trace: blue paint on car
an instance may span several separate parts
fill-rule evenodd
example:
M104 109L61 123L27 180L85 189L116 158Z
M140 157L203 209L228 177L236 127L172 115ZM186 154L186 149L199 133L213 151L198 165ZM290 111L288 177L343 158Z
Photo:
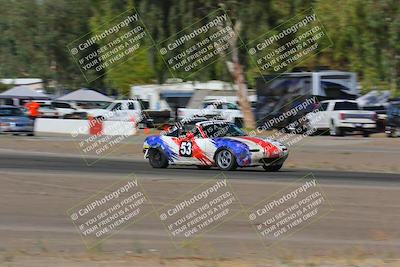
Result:
M164 142L160 136L150 136L145 139L145 143L147 143L150 148L159 148L164 151L169 161L173 162L173 161L178 159L178 155Z
M244 143L239 141L226 138L212 138L211 141L216 147L217 149L221 148L225 148L230 150L234 155L236 157L237 163L240 166L247 166L251 164L251 154L248 145Z

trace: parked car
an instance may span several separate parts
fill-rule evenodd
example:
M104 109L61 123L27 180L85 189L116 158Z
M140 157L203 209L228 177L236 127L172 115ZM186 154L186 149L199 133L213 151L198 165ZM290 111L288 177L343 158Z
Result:
M216 166L222 170L233 170L239 167L250 167L261 166L267 171L278 171L282 166L288 155L288 149L281 143L271 139L252 137L248 136L234 124L226 121L202 121L194 124L190 122L175 128L170 131L165 135L160 135L150 136L145 139L143 149L145 155L145 159L148 159L151 166L155 168L165 168L169 165L194 165L201 169L207 169Z
M103 109L92 109L86 110L87 114L95 118L101 118L105 120L120 121L131 121L133 120L138 123L140 128L149 127L155 127L164 124L168 122L171 116L170 111L164 111L144 110L142 104L137 100L130 99L126 100L116 100Z
M390 101L390 103L387 112L387 120L386 127L385 131L388 137L400 137L400 100L395 100L397 101Z
M74 102L54 101L52 103L52 107L58 112L60 117L62 118L69 119L85 119L87 115L86 110L81 108L78 104Z
M9 133L17 135L20 134L26 134L30 136L34 136L34 122L30 118L26 116L20 108L13 106L8 106L4 105L0 107L0 133Z
M372 132L376 131L376 124L377 114L372 111L361 110L356 101L346 100L327 100L321 102L320 111L307 114L309 125L309 127L319 130L329 130L330 135L335 136L342 136L349 132L353 132L357 131L361 132L367 138Z
M178 120L186 119L198 116L203 116L211 118L216 116L218 119L225 120L236 124L240 129L243 125L243 116L240 110L236 104L229 102L223 101L210 100L203 102L203 109L196 109L178 108Z
M102 117L106 120L123 121L130 121L133 117L136 121L140 120L142 109L139 101L133 100L116 100L110 104L106 107L101 109L91 109L87 110L88 115L95 117Z
M56 108L52 105L51 101L35 101L40 104L39 113L39 117L44 118L59 118L60 115Z

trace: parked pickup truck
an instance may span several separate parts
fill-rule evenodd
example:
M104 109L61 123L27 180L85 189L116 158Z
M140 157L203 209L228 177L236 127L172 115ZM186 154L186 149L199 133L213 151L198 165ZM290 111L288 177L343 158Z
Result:
M160 124L167 122L170 118L170 111L163 111L143 110L140 101L130 99L132 100L116 100L104 109L91 109L86 111L88 116L91 116L95 118L101 118L105 120L120 121L134 121L139 124L139 128L150 127L155 127L155 125Z
M73 101L65 102L67 101L52 101L51 103L51 107L55 109L57 112L59 117L65 119L85 119L86 117L86 109L83 109L83 107L77 103Z
M390 101L389 108L388 106L387 113L387 122L385 131L388 137L400 137L400 97L399 99Z
M231 122L237 125L238 127L242 127L243 116L240 110L237 105L229 102L221 101L212 100L203 102L203 109L196 109L178 108L178 119L181 120L185 118L193 118L199 116L210 118L216 118Z
M309 127L319 130L325 130L329 129L330 135L337 136L342 136L346 134L346 132L351 132L360 131L367 138L376 128L376 124L377 114L372 111L361 110L356 101L346 100L329 100L320 102L321 105L318 113L312 112L307 115Z

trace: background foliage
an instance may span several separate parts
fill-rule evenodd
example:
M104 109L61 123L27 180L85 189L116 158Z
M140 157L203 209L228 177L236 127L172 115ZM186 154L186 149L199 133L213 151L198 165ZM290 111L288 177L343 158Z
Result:
M141 51L138 56L109 71L101 77L88 85L66 48L67 44L88 32L93 31L113 17L134 6L139 12L153 38L157 42L167 38L218 8L224 7L233 21L239 19L243 26L239 35L245 43L272 29L300 12L313 7L335 45L301 64L310 68L320 65L329 66L334 69L357 72L363 91L374 89L389 90L398 95L400 67L400 6L397 0L378 1L374 0L245 0L118 0L111 1L99 0L0 0L1 11L0 22L0 77L7 78L39 77L58 88L92 87L107 90L115 89L120 93L127 93L131 84L162 82L170 75L155 48ZM198 73L193 78L201 80L217 79L230 81L230 77L222 58L210 67ZM250 60L245 49L241 48L240 53L249 86L254 86L254 78L260 74Z

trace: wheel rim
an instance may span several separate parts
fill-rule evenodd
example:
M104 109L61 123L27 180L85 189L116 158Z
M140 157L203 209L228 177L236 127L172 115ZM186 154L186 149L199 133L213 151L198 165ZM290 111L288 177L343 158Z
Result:
M233 158L232 160L232 155L229 151L225 150L224 150L220 152L218 158L218 165L223 168L227 168L231 165Z
M160 152L156 151L153 156L152 159L152 160L155 164L160 165L161 161L161 156Z

